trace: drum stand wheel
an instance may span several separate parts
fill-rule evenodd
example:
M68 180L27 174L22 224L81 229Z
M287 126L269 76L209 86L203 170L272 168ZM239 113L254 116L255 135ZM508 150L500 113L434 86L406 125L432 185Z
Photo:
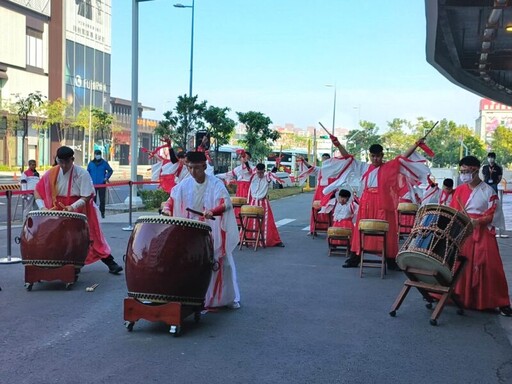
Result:
M429 321L430 325L434 326L438 326L438 319L444 307L449 299L458 307L456 312L459 316L464 314L464 310L461 304L453 292L456 285L468 260L464 256L458 256L459 263L455 270L452 280L448 283L438 271L430 271L411 267L407 267L404 272L408 278L404 283L404 285L393 305L389 314L391 317L395 317L398 310L412 287L416 288L427 302L426 308L432 309L434 299L431 294L435 294L439 297L439 301L436 305ZM420 280L425 276L435 279L436 283L425 282Z
M136 321L143 319L154 322L160 321L170 325L169 332L176 337L181 335L183 320L193 313L196 324L201 318L201 306L197 305L194 306L183 304L179 302L170 302L162 304L145 304L134 298L129 297L124 299L124 314L125 326L128 332L132 332Z
M62 266L53 268L47 267L41 267L29 264L25 266L25 287L27 291L31 291L35 282L39 283L43 281L55 281L59 280L66 283L65 288L67 290L71 289L74 284L78 279L78 275L81 270L72 264L66 264Z

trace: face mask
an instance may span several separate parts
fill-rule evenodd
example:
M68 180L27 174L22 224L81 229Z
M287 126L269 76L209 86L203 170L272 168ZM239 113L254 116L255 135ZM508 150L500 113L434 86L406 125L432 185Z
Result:
M95 155L95 159L98 160L102 159L101 158L101 155Z
M473 173L465 173L467 174L462 174L460 175L460 179L462 183L470 183L472 181L473 177Z
M494 164L494 158L488 158L488 162L492 164L493 162Z

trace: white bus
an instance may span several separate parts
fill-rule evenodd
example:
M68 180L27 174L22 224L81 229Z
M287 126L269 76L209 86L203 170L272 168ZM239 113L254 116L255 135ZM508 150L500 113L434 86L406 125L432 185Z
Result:
M267 156L267 159L265 163L267 169L272 169L275 165L275 159L281 154L282 157L278 171L287 172L293 176L297 176L298 169L297 164L297 157L301 156L309 162L307 150L303 149L287 149L281 151L275 150Z

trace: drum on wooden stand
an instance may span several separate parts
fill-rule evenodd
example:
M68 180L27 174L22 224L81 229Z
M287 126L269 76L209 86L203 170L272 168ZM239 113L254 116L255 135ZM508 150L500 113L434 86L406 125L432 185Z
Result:
M400 268L404 270L409 267L438 272L448 284L452 281L458 255L463 242L472 232L471 221L469 217L447 206L434 204L427 204L419 209L416 222L408 238L398 253L396 260ZM433 277L418 276L420 280L430 283L437 283Z
M143 302L160 303L175 302L202 307L211 277L214 260L211 233L211 227L205 223L194 220L173 217L155 216L141 216L137 220L127 245L125 275L129 296Z
M25 267L25 288L31 292L34 282L61 280L66 284L68 290L76 281L81 268L84 264L87 256L90 244L89 233L89 228L86 215L79 213L63 211L41 210L29 212L25 220L19 241L22 261Z
M23 264L41 267L60 267L66 265L72 264L78 269L83 266L88 252L90 242L89 237L89 230L86 215L80 213L61 211L40 210L38 211L30 211L25 220L20 238L20 250Z

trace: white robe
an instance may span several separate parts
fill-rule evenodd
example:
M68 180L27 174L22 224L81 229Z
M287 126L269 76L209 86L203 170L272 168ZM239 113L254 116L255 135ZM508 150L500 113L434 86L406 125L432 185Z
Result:
M212 233L215 261L220 261L222 268L218 271L213 271L209 287L205 299L205 307L219 307L229 305L240 301L240 295L237 280L235 264L232 253L239 242L239 237L237 225L229 194L223 183L213 176L207 174L205 180L206 185L200 185L191 177L186 178L172 189L171 194L174 203L172 216L204 221L212 227ZM221 204L223 199L227 210L220 216L216 216L214 220L204 220L201 216L188 212L185 208L191 208L201 212L212 209ZM220 292L215 290L217 279L223 279ZM225 237L225 242L223 248L223 233Z

